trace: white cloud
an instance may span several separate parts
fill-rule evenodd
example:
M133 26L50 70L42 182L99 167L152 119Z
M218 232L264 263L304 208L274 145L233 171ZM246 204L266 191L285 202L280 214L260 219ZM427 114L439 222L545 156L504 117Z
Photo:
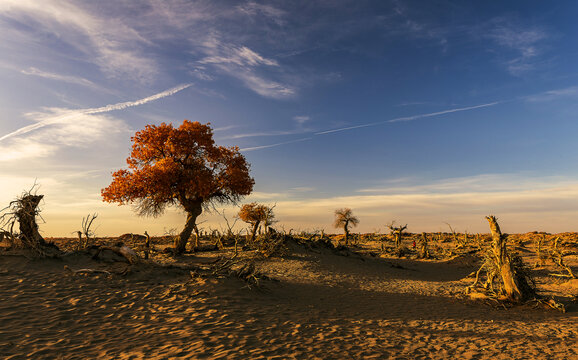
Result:
M283 225L308 229L317 228L324 225L330 230L334 210L346 206L351 208L361 221L358 231L372 231L377 228L383 228L388 221L395 220L410 224L409 230L414 232L435 231L447 227L444 223L448 222L461 231L489 232L483 216L491 214L498 216L502 221L503 230L507 232L523 232L535 230L542 230L554 232L578 230L567 227L578 214L575 203L578 203L578 183L569 179L557 178L535 178L520 182L516 187L515 180L524 179L523 175L483 175L478 177L444 180L432 185L408 186L399 193L395 193L395 189L386 194L352 195L298 200L269 198L261 195L260 202L277 202L276 212ZM508 184L500 187L501 183Z
M127 108L141 105L169 96L173 95L178 92L191 86L191 84L185 84L156 94L139 100L113 104L97 108L79 109L75 110L56 108L50 108L45 112L33 112L26 114L27 117L33 119L36 123L22 128L0 137L0 142L15 136L20 136L39 129L46 126L59 124L69 126L78 126L81 120L86 120L85 115L99 114L116 110L122 110ZM88 121L90 124L95 122Z
M142 46L150 43L134 29L128 26L120 19L112 17L98 17L81 7L64 0L44 0L40 2L33 0L2 0L0 4L0 14L21 21L31 24L38 30L54 34L58 40L66 43L85 54L85 60L95 63L109 76L128 76L141 81L148 81L157 73L157 66L153 60L142 54ZM37 33L31 34L31 39L36 39Z
M245 46L237 46L223 42L215 33L204 41L202 45L201 50L206 56L197 62L202 65L210 65L219 71L227 75L241 80L245 86L261 96L279 99L292 97L296 94L296 90L292 86L281 83L259 74L262 67L274 68L279 72L283 71L278 62L274 60L265 57L253 50Z
M101 114L113 111L141 105L172 95L189 87L191 84L185 84L139 100L108 105L103 107L71 110L60 108L48 108L43 112L33 112L25 114L26 117L36 122L0 137L0 161L8 162L28 158L36 158L49 156L62 147L86 147L97 142L102 141L115 133L128 131L128 128L123 121Z
M578 96L578 86L572 86L570 87L546 91L542 93L526 97L525 99L530 102L542 102L551 101L563 98L574 98Z
M551 37L545 30L534 27L526 27L519 25L510 19L498 18L490 22L487 27L482 30L484 38L489 38L502 47L510 50L515 54L513 58L509 59L505 63L508 70L512 75L518 76L535 69L535 59L542 54L543 43Z
M84 78L80 77L59 74L43 71L33 67L23 70L20 72L26 75L36 76L53 80L61 81L90 87L97 87L97 85L90 81Z
M274 60L267 59L250 49L244 46L240 47L225 46L221 46L222 55L209 56L198 62L202 64L233 64L245 67L252 67L260 65L278 66L278 63Z
M293 119L300 125L302 125L307 122L310 121L311 117L306 115L301 115L299 116L294 116Z
M257 16L261 15L271 19L279 25L282 25L286 23L284 19L286 12L273 6L269 4L259 4L255 2L250 2L238 6L238 8L241 12L250 16Z
M247 72L243 73L237 73L233 75L242 80L246 86L261 96L279 99L288 98L294 96L296 93L295 89L289 86L274 81L268 80L257 75L251 72Z

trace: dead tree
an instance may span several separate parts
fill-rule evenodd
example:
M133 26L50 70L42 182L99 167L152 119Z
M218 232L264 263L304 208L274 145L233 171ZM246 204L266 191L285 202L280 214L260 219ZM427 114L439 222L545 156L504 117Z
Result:
M423 232L421 237L419 240L420 247L419 252L419 257L425 259L430 258L430 256L428 244L429 241L426 233L424 232Z
M492 244L486 254L486 260L477 272L475 282L470 288L475 287L478 283L481 270L485 270L486 274L486 283L484 286L489 292L496 292L493 287L497 278L500 285L499 293L502 293L506 300L513 302L519 302L536 297L535 288L530 285L529 278L521 259L517 256L510 254L507 247L507 237L503 235L498 224L496 217L491 215L486 217L489 223L492 237Z
M542 251L542 247L546 239L546 235L542 235L536 239L535 242L535 250L537 258L536 262L534 266L535 267L537 267L544 266L548 257L548 254Z
M392 236L393 236L396 249L399 249L401 245L402 236L402 232L406 229L407 229L407 224L403 226L394 226L394 222L391 222L393 223L387 225L390 230Z
M52 244L48 244L40 234L38 225L36 219L40 212L38 207L44 196L40 195L32 194L30 190L22 195L16 200L11 202L9 206L2 211L4 212L0 217L0 228L4 229L7 228L13 240L13 245L17 242L24 248L33 251L41 257L53 257L58 255L59 251L57 247ZM13 230L15 223L19 223L20 233L17 235L14 234Z
M147 259L149 258L150 248L150 242L151 238L149 234L148 234L146 230L144 233L146 237L145 247L144 258Z
M83 234L85 238L84 242L80 241L79 247L80 245L83 249L84 248L88 247L90 242L90 238L94 236L95 234L93 230L91 230L91 227L94 221L98 216L98 215L99 214L95 213L94 214L90 214L85 217L83 217L81 225L82 229L81 231L78 231L79 236L79 240L81 240L81 234Z
M126 259L127 262L132 265L141 262L139 257L134 250L120 242L112 246L101 246L97 247L97 251L93 257L95 259L97 259L101 252L105 250L108 250Z
M565 263L563 258L565 255L558 247L558 241L561 239L558 237L556 237L553 242L552 246L549 252L549 256L552 261L559 269L567 272L567 274L551 274L555 276L559 276L568 277L574 279L576 278L571 268Z

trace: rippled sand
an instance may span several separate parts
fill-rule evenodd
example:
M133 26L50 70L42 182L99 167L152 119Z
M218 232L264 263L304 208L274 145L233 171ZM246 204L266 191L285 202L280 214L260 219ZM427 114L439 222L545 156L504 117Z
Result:
M97 262L86 256L75 255L59 260L30 260L25 257L0 255L0 359L166 359L181 358L240 359L369 358L436 359L449 358L472 359L563 359L578 358L578 306L570 303L566 313L525 306L506 310L463 299L463 287L473 280L464 278L477 267L476 259L465 257L443 262L375 258L353 254L340 256L325 250L295 248L292 255L258 262L258 270L276 280L262 280L263 289L249 289L238 278L191 277L189 271L145 265L133 266L127 275L122 275L128 264ZM539 285L568 297L578 289L576 282L546 277ZM73 269L87 268L108 270L114 274L74 275L64 269L64 264ZM183 258L184 263L206 262L213 254L201 254Z

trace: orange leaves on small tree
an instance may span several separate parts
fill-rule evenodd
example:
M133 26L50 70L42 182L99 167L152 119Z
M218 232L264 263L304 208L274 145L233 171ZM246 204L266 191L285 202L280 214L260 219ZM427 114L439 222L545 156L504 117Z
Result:
M253 226L252 227L251 241L254 241L256 233L259 226L262 222L264 223L266 228L274 221L274 215L273 210L274 206L271 207L253 202L254 203L245 204L242 206L238 214L239 218L243 221Z
M355 227L359 224L359 219L352 214L352 210L349 208L343 208L335 211L335 216L334 227L339 228L343 228L345 233L345 244L347 247L349 238L349 226L351 225Z
M113 182L101 192L104 201L135 205L138 215L159 216L167 206L173 205L182 207L187 214L187 222L175 244L175 252L179 254L185 251L187 242L196 223L196 219L202 212L203 207L212 202L226 203L239 201L242 196L250 194L255 181L249 175L250 166L237 147L224 147L215 145L211 126L185 120L177 129L170 124L147 125L144 130L138 131L131 139L133 143L131 153L127 160L128 168L113 172Z

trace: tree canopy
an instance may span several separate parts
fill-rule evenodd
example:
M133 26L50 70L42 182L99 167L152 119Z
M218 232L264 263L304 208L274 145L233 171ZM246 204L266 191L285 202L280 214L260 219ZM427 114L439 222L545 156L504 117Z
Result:
M252 230L252 234L251 238L254 239L258 226L262 221L265 225L267 233L267 227L275 221L275 216L273 212L273 207L253 202L254 203L245 204L242 206L238 214L239 218L243 221L253 226Z
M356 226L359 224L359 219L353 215L351 208L344 208L335 210L335 216L334 227L339 228L343 228L345 233L345 244L347 245L349 237L349 225Z
M172 124L148 125L132 137L132 151L127 159L128 169L118 170L112 174L113 182L100 192L105 202L135 205L139 215L150 215L154 216L162 214L166 207L172 205L181 206L189 216L185 229L181 235L181 241L187 241L190 233L185 231L189 226L194 227L196 218L202 211L202 206L212 202L236 202L243 196L251 193L255 181L249 175L250 166L237 147L225 147L215 145L210 125L186 120L176 129Z

